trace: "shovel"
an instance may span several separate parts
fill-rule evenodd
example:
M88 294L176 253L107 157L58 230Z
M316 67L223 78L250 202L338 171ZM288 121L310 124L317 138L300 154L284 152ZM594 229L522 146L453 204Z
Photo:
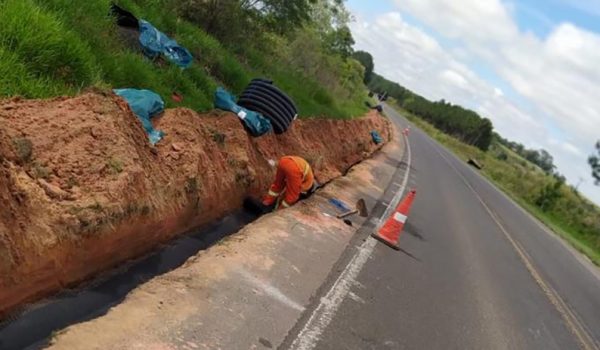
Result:
M355 214L359 214L359 216L363 217L367 217L368 215L368 210L366 206L366 204L363 198L362 198L357 201L357 202L354 210L351 210L341 214L337 215L337 218L341 219Z

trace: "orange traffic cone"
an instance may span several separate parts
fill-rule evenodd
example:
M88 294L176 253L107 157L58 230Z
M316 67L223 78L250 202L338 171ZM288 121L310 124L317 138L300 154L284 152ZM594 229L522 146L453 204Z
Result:
M411 190L408 194L398 206L393 214L389 217L384 225L376 233L372 233L372 237L393 248L399 251L398 241L409 213L409 211L416 194L416 190Z

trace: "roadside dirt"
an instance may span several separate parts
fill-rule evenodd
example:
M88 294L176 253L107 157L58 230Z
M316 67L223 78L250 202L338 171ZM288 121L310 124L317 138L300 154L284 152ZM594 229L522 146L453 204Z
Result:
M246 194L259 195L268 187L275 171L267 161L288 154L301 155L314 164L319 182L326 182L344 173L349 167L367 157L379 148L371 142L370 130L377 130L386 141L391 135L389 122L373 111L363 118L347 121L315 119L297 121L285 135L267 135L260 138L250 138L234 115L217 111L202 115L187 109L170 109L154 124L168 135L155 147L151 147L140 124L123 101L112 94L89 93L73 98L59 98L51 100L0 100L0 318L17 307L78 283L118 264L141 255L180 234L221 217L238 208Z

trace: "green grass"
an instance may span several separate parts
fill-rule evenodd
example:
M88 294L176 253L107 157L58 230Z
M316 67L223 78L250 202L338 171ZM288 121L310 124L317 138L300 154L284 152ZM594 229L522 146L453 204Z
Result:
M265 52L244 47L246 43L239 43L244 49L245 57L233 54L218 41L194 25L176 16L168 0L118 0L119 5L135 13L138 17L149 21L188 49L196 59L189 69L183 70L167 62L152 62L141 54L134 37L128 40L108 15L110 0L73 1L69 0L0 0L0 97L21 96L28 98L45 98L60 95L76 95L89 86L150 89L162 96L168 107L181 106L188 107L200 112L211 109L215 88L220 85L237 95L242 91L253 77L269 77L293 98L298 106L301 116L325 116L333 118L347 118L364 114L366 110L357 96L364 91L354 91L355 96L339 96L320 85L315 79L287 66ZM174 91L185 97L181 104L175 104L170 97ZM283 49L287 42L282 39L276 43Z
M578 231L573 229L562 223L560 218L555 217L542 211L537 207L528 203L521 199L510 196L519 204L540 221L554 232L571 244L576 249L588 257L592 262L598 266L600 266L600 250L593 248L585 237L582 237Z
M472 157L484 165L480 172L517 203L550 229L569 243L576 249L586 255L591 261L600 267L600 237L598 231L594 231L592 222L592 229L585 225L584 218L588 218L595 222L600 215L600 209L574 192L571 188L563 187L561 201L551 210L545 212L533 204L536 196L542 186L552 180L550 176L545 175L541 170L510 150L498 144L494 143L488 152L484 152L472 146L467 145L437 129L425 121L401 108L395 107L415 125L453 152L460 159L467 160ZM506 153L508 159L504 160L499 159L500 152Z

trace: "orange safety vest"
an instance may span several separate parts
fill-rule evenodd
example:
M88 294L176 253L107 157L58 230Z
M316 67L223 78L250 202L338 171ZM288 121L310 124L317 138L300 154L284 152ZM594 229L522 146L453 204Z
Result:
M302 158L294 156L289 156L297 165L302 171L302 179L301 192L306 193L312 188L314 181L314 175L309 163Z
M280 160L275 181L271 186L268 195L264 198L264 203L268 205L273 203L280 196L284 197L280 201L277 206L281 204L284 208L294 204L299 199L300 193L307 193L313 187L314 181L314 175L312 170L307 161L300 157L294 156L283 156Z

